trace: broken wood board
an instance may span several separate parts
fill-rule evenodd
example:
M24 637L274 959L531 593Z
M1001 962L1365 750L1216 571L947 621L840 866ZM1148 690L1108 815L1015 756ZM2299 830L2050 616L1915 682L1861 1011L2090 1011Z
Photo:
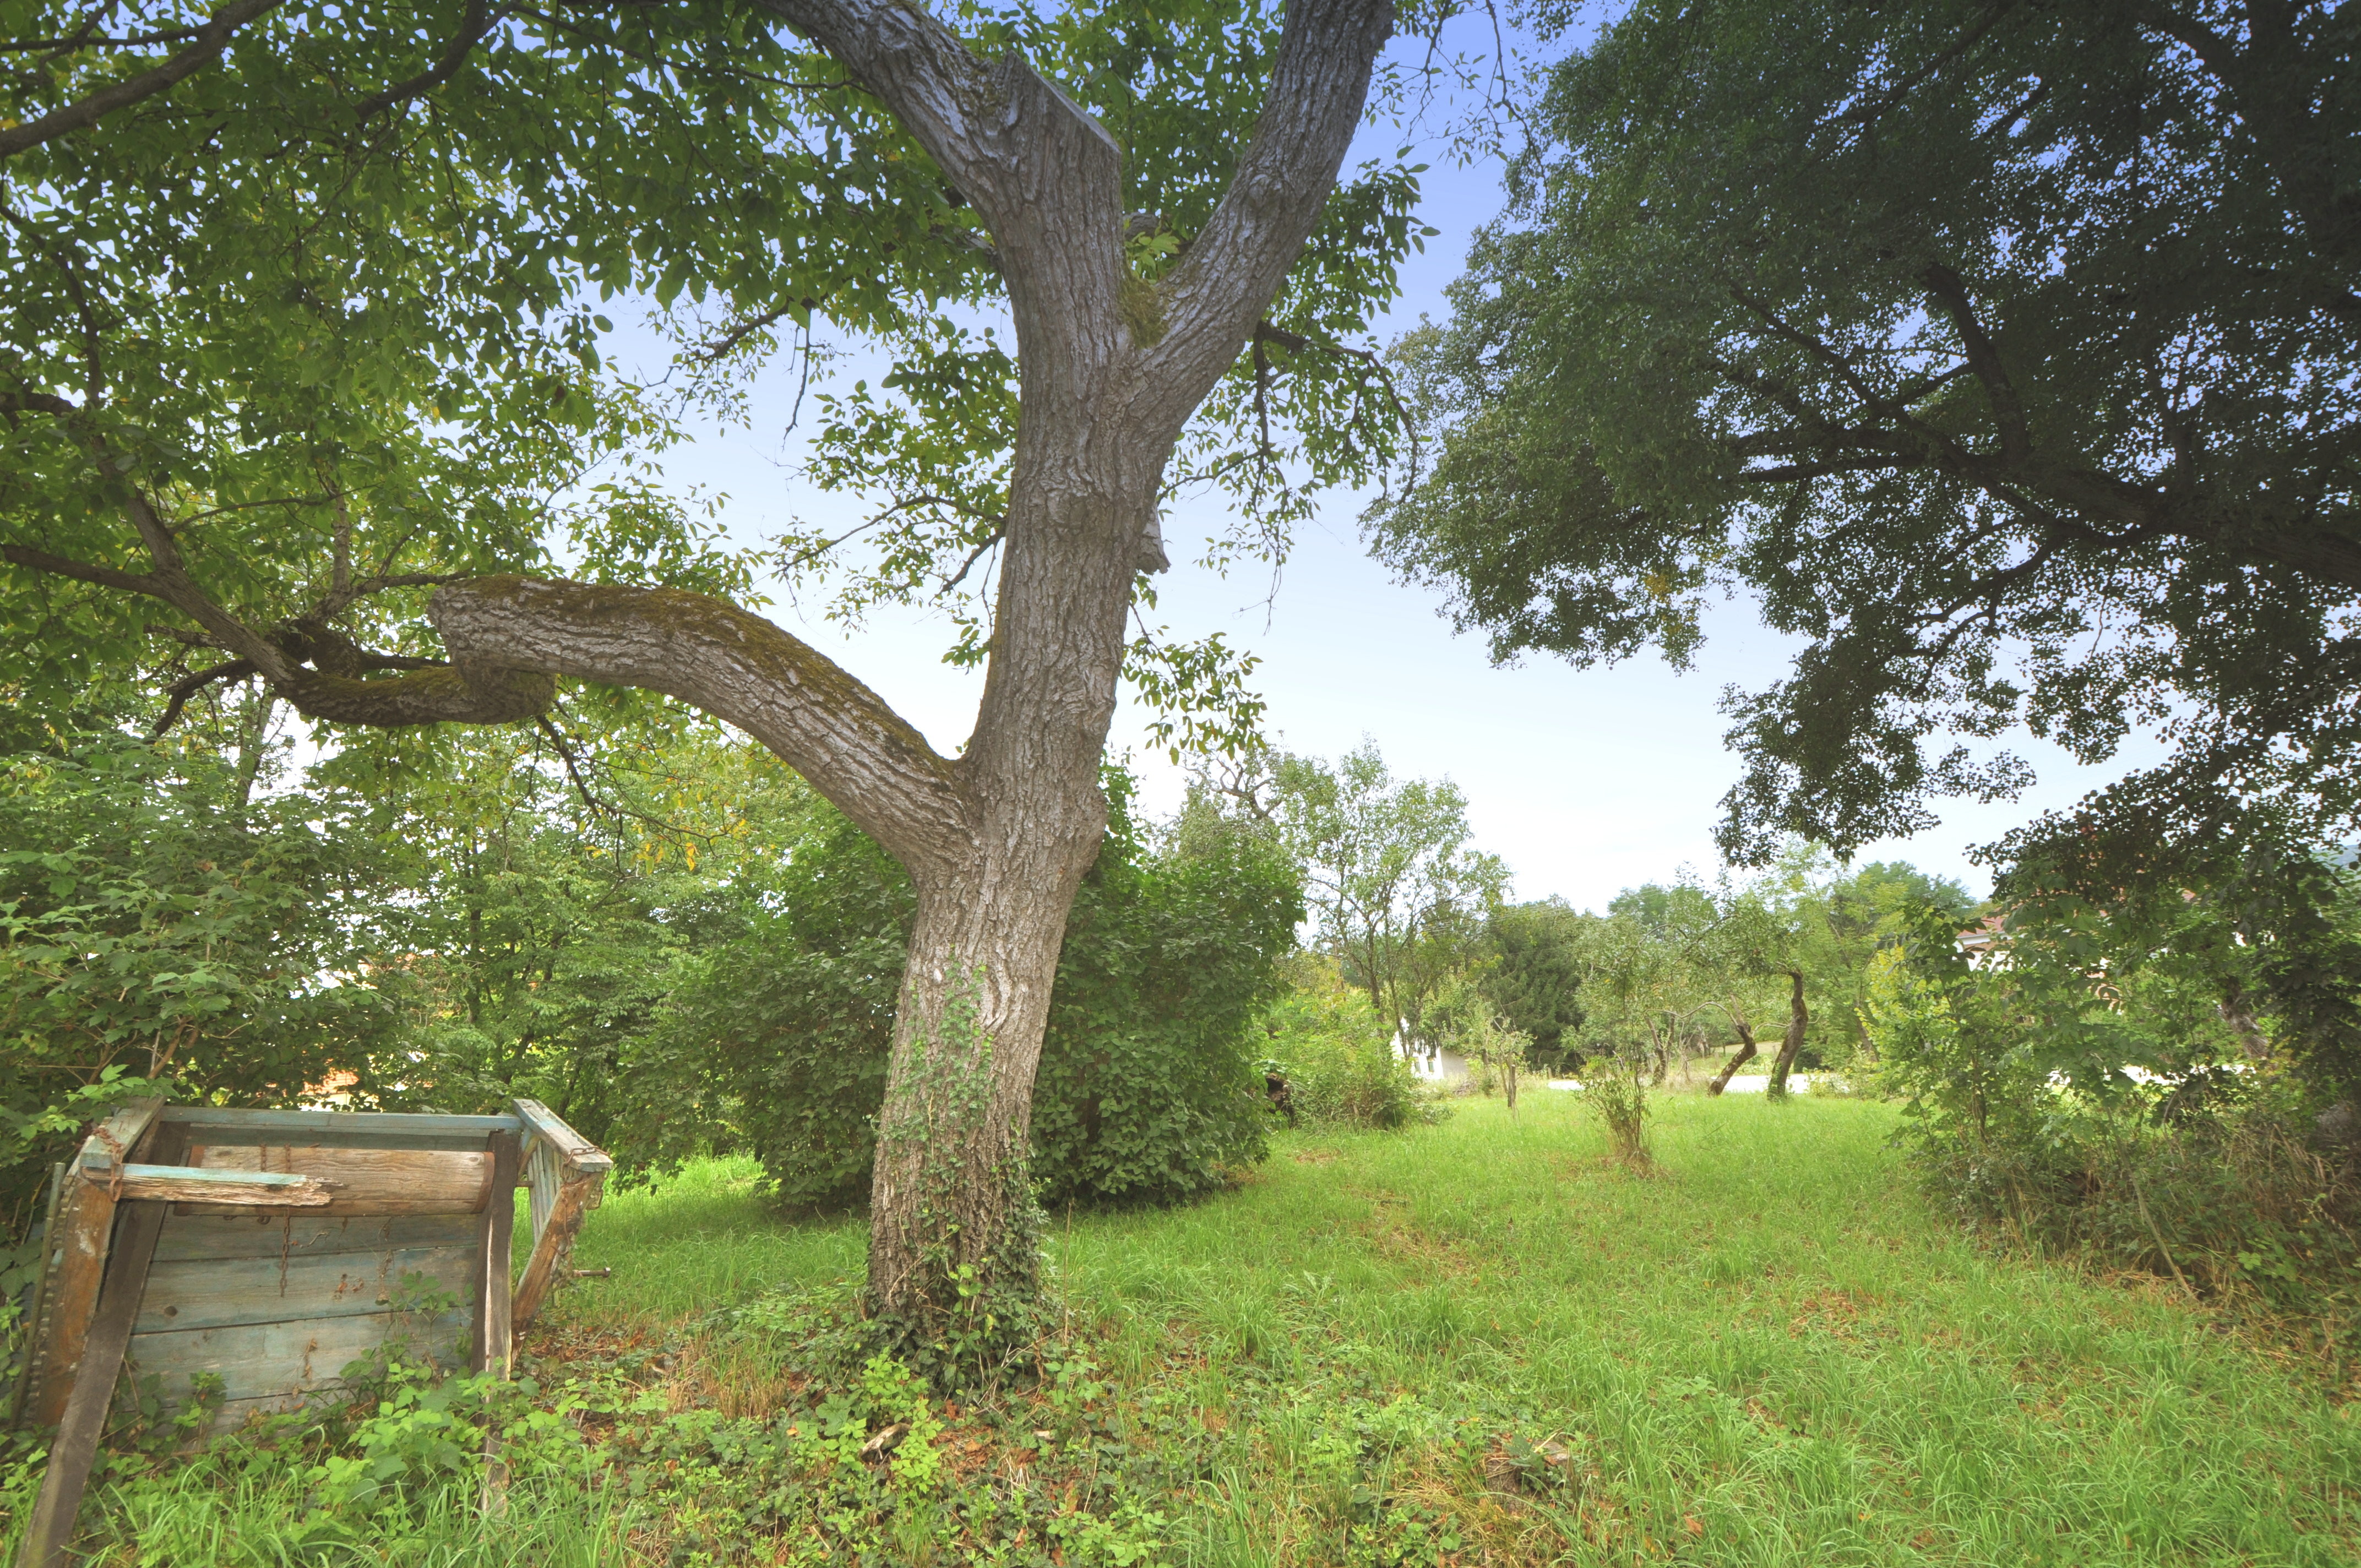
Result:
M231 1144L226 1141L192 1149L190 1163L206 1169L262 1170L314 1177L329 1189L329 1201L316 1211L329 1215L380 1215L404 1213L479 1212L485 1208L493 1186L493 1161L487 1150L381 1149L319 1145ZM186 1212L205 1213L212 1206L191 1203Z

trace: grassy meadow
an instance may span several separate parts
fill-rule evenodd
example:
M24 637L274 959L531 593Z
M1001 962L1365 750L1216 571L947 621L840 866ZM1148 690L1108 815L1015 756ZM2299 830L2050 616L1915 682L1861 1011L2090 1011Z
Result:
M1453 1563L1971 1564L2336 1564L2361 1561L2361 1407L2334 1400L2320 1369L2214 1324L2155 1281L2092 1280L2069 1266L1988 1256L1907 1191L1886 1142L1893 1109L1846 1100L1659 1099L1653 1175L1616 1168L1572 1094L1529 1091L1513 1120L1499 1101L1460 1101L1449 1121L1400 1135L1289 1133L1236 1191L1181 1211L1053 1216L1049 1243L1064 1307L1037 1379L948 1405L873 1367L850 1400L808 1375L807 1326L859 1275L860 1223L785 1223L764 1211L751 1165L712 1161L656 1188L613 1193L585 1232L577 1266L614 1270L568 1288L530 1342L535 1419L510 1409L515 1477L496 1522L478 1524L467 1470L410 1461L401 1498L335 1504L334 1454L317 1440L222 1442L195 1462L123 1463L84 1516L104 1563L970 1562L1222 1565ZM360 1436L363 1457L415 1439Z

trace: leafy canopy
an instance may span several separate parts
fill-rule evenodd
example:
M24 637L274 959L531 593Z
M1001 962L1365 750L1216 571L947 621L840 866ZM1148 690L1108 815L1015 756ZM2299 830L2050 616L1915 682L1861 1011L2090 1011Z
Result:
M2173 754L2041 831L2081 834L2094 886L2158 872L2160 847L2265 828L2300 839L2341 832L2356 819L2353 615L2361 570L2355 499L2361 199L2355 196L2357 18L2350 6L2208 0L2037 5L2001 0L1646 2L1553 71L1532 147L1513 166L1511 213L1478 239L1451 320L1403 345L1442 454L1419 488L1373 515L1379 551L1404 573L1446 586L1461 625L1487 630L1498 659L1546 650L1587 664L1653 646L1686 663L1715 592L1748 594L1772 627L1806 642L1787 676L1726 702L1745 767L1719 834L1727 852L1760 863L1790 834L1849 849L1930 826L1940 796L2007 797L2030 773L1994 740L2021 723L2087 763L2109 758L2136 726L2161 730Z
M834 61L738 5L486 9L456 0L240 1L216 17L190 0L136 0L95 15L55 0L10 8L0 64L0 692L54 711L103 678L161 673L178 695L251 674L199 617L124 590L167 533L197 594L324 675L365 677L430 667L440 651L421 612L434 581L519 569L749 597L765 564L794 583L831 572L836 614L886 599L945 600L962 620L964 655L981 656L1016 403L990 235L913 141ZM1257 115L1281 21L1276 5L1195 1L1046 9L962 4L950 19L981 51L1017 50L1100 118L1125 147L1137 272L1154 277L1211 213ZM1399 156L1348 175L1270 315L1272 332L1206 409L1176 476L1253 489L1362 477L1390 451L1372 360L1342 352L1419 239L1416 170ZM722 549L708 517L653 466L700 399L729 411L753 365L832 329L872 345L891 369L826 401L807 477L869 499L868 555L796 531L768 564ZM1142 638L1134 668L1175 714L1170 740L1233 740L1256 716L1235 650ZM609 311L653 308L681 353L661 385L633 384L612 358ZM140 90L212 21L215 51L162 91ZM1403 103L1418 74L1396 72L1388 92Z

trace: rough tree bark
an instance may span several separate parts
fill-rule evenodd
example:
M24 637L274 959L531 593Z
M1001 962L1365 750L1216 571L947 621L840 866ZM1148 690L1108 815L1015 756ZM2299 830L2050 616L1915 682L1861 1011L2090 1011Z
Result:
M1773 1062L1766 1087L1766 1098L1782 1099L1786 1098L1788 1076L1804 1042L1809 1019L1806 1000L1804 973L1799 970L1787 970L1791 987L1789 1017L1778 1054Z
M1020 356L1020 414L986 685L973 735L956 761L940 756L881 699L822 655L759 616L696 594L505 577L441 585L428 610L450 657L446 668L363 652L327 626L334 609L393 580L350 581L340 542L335 602L267 631L245 626L201 592L154 507L135 493L127 507L154 567L135 575L7 547L10 561L171 603L233 660L192 680L254 675L305 716L346 723L516 722L547 710L558 675L663 691L739 727L777 753L905 865L918 896L874 1175L870 1299L880 1313L921 1320L1001 1290L1031 1294L1034 1265L1021 1174L1035 1072L1066 915L1103 837L1107 808L1097 784L1136 573L1166 566L1157 512L1164 469L1187 420L1241 352L1312 229L1359 119L1373 64L1392 27L1389 0L1298 0L1290 5L1262 115L1216 211L1171 271L1152 284L1129 269L1120 149L1103 127L1016 56L989 61L908 0L763 0L765 9L837 60L910 130L984 221L1008 291Z
M1741 1067L1757 1056L1758 1047L1748 1021L1733 1003L1725 1006L1741 1041L1741 1049L1733 1056L1708 1087L1708 1096L1718 1096L1726 1091L1729 1083Z

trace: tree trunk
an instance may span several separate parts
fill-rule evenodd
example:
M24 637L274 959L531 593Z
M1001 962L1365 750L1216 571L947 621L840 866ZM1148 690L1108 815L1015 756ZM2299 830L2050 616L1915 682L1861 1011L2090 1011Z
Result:
M1791 989L1790 1014L1779 1052L1773 1063L1766 1088L1766 1097L1784 1100L1787 1095L1787 1079L1804 1042L1809 1020L1805 993L1805 978L1801 970L1790 970Z
M1014 321L1022 389L984 696L965 753L948 760L856 678L765 619L701 594L499 576L439 587L427 609L451 665L427 669L353 648L324 631L297 639L248 626L208 598L154 506L134 489L124 503L153 568L137 575L6 545L9 561L170 604L307 718L366 726L520 722L547 711L561 676L664 692L741 729L777 754L909 871L919 901L897 1020L875 1169L870 1291L872 1310L942 1346L963 1310L984 1337L1014 1328L1000 1308L1030 1297L1038 1271L1024 1168L1033 1082L1067 911L1104 836L1106 807L1097 784L1136 575L1167 567L1158 516L1166 464L1193 411L1243 352L1317 223L1360 117L1375 58L1392 29L1388 0L1290 0L1262 112L1220 201L1168 271L1150 281L1128 259L1122 150L1105 129L1015 53L989 59L911 0L764 0L764 9L833 58L917 140L986 229ZM1373 951L1372 997L1386 1006Z
M1103 841L1107 810L1097 775L1113 707L1132 576L1130 550L1099 549L1095 571L1074 570L1087 538L1129 540L1152 514L1153 489L1125 499L1095 497L1044 479L1040 447L1082 447L1095 438L1088 419L1062 420L1052 414L1033 421L1019 444L1019 477L995 622L996 650L970 753L959 762L981 800L974 855L917 879L919 900L901 993L873 1185L869 1298L873 1311L930 1343L999 1332L1037 1292L1038 1257L1026 1159L1034 1081L1068 910Z
M1126 256L1121 150L1106 131L1014 56L988 64L917 10L893 0L775 0L775 8L889 104L986 221L1008 290L1021 369L1021 404L986 688L967 753L950 767L974 831L950 858L907 857L920 899L898 1012L873 1190L869 1304L878 1315L955 1354L990 1344L1035 1298L1039 1258L1025 1163L1035 1072L1067 913L1104 834L1105 805L1096 777L1111 718L1135 574L1166 566L1157 516L1165 466L1189 417L1237 356L1311 232L1360 115L1375 55L1391 28L1384 0L1292 0L1263 114L1222 203L1172 271L1152 285L1135 277Z
M1733 1006L1729 1009L1732 1023L1740 1036L1741 1047L1708 1086L1708 1096L1720 1096L1739 1069L1757 1056L1758 1047L1746 1019Z

